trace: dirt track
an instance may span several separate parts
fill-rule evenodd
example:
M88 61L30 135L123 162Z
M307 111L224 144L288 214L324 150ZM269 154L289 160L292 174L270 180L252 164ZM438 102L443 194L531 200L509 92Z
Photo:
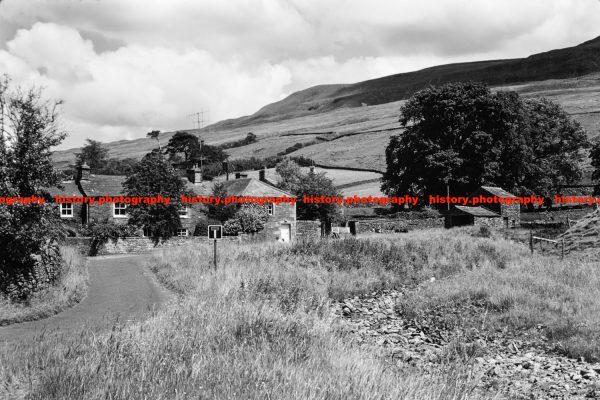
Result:
M154 309L167 298L167 292L155 283L150 271L143 267L143 263L150 258L150 254L98 257L88 259L90 279L90 285L86 298L79 304L61 313L46 319L12 325L0 328L0 343L19 341L24 338L33 336L44 332L48 333L57 332L63 333L69 330L78 330L84 327L94 331L100 331L113 325L116 320L121 322L142 317Z

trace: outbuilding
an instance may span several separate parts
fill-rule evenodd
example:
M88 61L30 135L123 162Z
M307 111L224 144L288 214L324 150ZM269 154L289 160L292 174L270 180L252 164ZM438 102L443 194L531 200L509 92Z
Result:
M481 207L457 206L453 206L450 210L445 212L445 227L448 228L463 226L476 225L499 226L502 222L499 214Z

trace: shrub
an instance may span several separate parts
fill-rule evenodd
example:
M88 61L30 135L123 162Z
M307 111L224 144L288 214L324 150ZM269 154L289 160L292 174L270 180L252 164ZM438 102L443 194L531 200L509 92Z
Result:
M225 234L230 235L235 235L239 232L248 233L256 233L264 229L264 225L268 219L268 215L264 207L249 205L243 205L232 218L225 222L223 229Z

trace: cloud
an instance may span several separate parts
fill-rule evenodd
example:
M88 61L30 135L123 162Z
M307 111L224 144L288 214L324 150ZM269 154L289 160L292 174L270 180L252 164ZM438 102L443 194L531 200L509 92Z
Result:
M282 88L290 82L291 76L287 68L265 62L249 67L239 61L220 62L207 52L193 48L182 50L163 47L151 47L132 45L100 53L95 51L91 42L83 38L75 29L50 23L38 23L28 30L19 30L13 40L7 43L8 50L0 51L0 70L6 71L18 84L44 86L48 96L65 100L63 110L65 122L73 135L65 145L77 145L86 137L99 137L106 140L140 137L149 129L171 129L190 127L185 115L209 106L212 116L223 118L252 113L258 106L281 96Z
M0 71L9 73L17 84L45 86L47 96L66 100L64 107L65 122L73 133L64 146L80 145L87 136L107 140L140 137L149 129L171 130L191 126L185 115L209 107L212 121L248 114L295 91L317 84L354 82L446 63L486 59L519 57L556 48L571 46L600 35L600 2L593 0L502 0L379 0L372 2L357 0L213 0L29 0L3 0L0 6Z

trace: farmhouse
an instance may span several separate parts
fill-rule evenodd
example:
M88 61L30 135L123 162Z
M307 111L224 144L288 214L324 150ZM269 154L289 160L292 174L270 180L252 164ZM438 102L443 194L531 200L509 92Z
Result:
M79 202L67 202L55 204L56 211L71 233L75 234L77 228L90 223L106 221L111 221L118 224L128 223L127 203L109 202L89 204L83 201L84 198L117 197L124 196L123 186L126 176L116 176L91 174L88 166L84 164L77 168L77 173L74 179L62 182L62 188L55 187L48 190L53 200L57 197L66 197L83 199ZM257 234L268 240L277 240L288 242L294 239L296 234L296 205L289 203L265 204L269 218L263 231ZM293 197L293 195L277 188L266 182L252 178L244 178L236 174L237 179L222 182L227 196L281 197L285 196ZM189 204L181 206L179 211L182 228L177 232L177 236L191 236L195 234L205 234L201 229L206 227L207 221L205 204ZM195 166L187 170L186 175L183 179L189 192L200 196L212 196L213 182L203 181L200 169ZM181 199L170 199L179 203Z
M278 204L265 204L269 218L263 231L258 234L269 240L278 240L284 242L288 242L294 240L296 233L296 204L289 202ZM269 183L264 178L265 174L261 171L259 179L247 178L240 174L235 174L236 179L222 181L224 191L226 196L247 197L295 197L290 193L275 187ZM200 169L196 166L187 170L185 181L188 190L196 195L209 196L212 194L213 182L203 181Z

